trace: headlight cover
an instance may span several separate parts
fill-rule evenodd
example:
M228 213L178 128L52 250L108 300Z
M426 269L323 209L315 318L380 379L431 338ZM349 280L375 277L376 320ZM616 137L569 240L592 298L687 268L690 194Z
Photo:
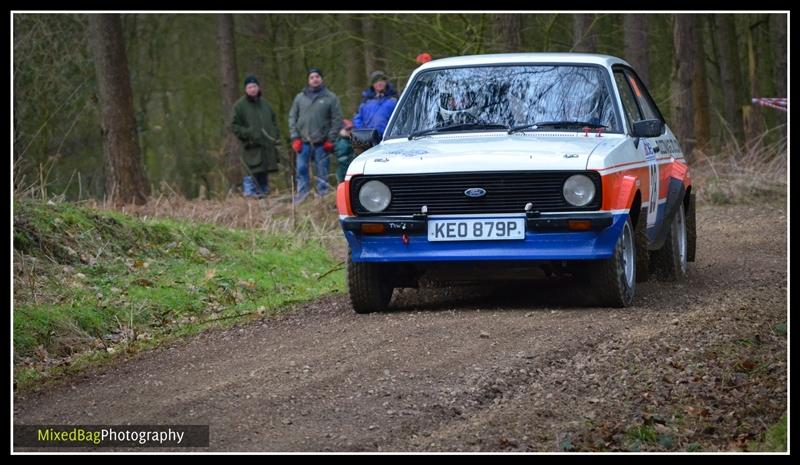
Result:
M565 182L563 188L563 193L565 200L573 206L580 207L587 205L594 199L596 191L593 181L587 176L581 174L577 174L568 178Z
M373 213L381 212L387 208L391 201L391 191L382 181L372 180L367 182L360 188L358 196L360 204L369 211Z

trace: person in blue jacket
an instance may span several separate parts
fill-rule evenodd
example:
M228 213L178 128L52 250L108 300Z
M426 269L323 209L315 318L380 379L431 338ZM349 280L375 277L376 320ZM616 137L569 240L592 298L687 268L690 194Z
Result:
M354 128L373 128L377 130L382 137L392 113L397 103L397 93L393 86L388 80L387 76L381 71L375 71L370 74L371 86L362 93L362 101L353 120Z

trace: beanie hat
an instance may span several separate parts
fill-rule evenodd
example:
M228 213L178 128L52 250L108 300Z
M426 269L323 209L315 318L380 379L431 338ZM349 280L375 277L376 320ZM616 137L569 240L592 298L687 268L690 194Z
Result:
M388 81L388 79L384 72L382 71L376 70L378 71L373 71L370 75L370 83L373 84L378 81L383 80Z
M322 73L321 69L314 67L310 67L308 70L307 77L311 75L309 74L316 73L320 75L320 77L323 77L323 73Z
M246 77L244 81L244 87L247 87L248 84L253 83L254 83L260 86L260 84L258 80L254 75L249 75L251 76Z
M430 54L426 52L424 52L419 54L416 58L416 62L420 64L423 64L432 60L432 58Z

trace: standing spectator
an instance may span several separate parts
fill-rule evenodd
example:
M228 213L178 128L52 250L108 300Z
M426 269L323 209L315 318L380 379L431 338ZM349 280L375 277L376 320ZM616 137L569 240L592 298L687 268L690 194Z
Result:
M294 98L289 115L289 127L293 150L296 152L296 171L297 193L294 199L295 203L303 202L310 192L310 157L313 152L316 166L317 191L320 196L326 195L330 189L327 179L330 162L329 154L334 150L334 140L341 126L342 113L338 97L323 85L323 72L318 68L310 68L307 75L308 85Z
M278 156L276 146L279 140L279 131L274 113L270 105L263 99L259 81L255 76L248 76L244 81L245 95L234 104L232 127L234 133L242 144L242 161L245 169L244 190L245 196L263 197L269 193L268 181L268 173L278 171Z
M354 153L351 140L351 131L353 127L353 123L347 119L343 119L343 126L335 143L335 151L338 165L336 173L338 183L343 181L350 163L354 157Z
M382 137L392 113L397 103L396 92L393 86L382 71L373 71L370 76L371 86L362 93L362 101L354 118L353 123L355 128L373 128L377 130L381 137Z

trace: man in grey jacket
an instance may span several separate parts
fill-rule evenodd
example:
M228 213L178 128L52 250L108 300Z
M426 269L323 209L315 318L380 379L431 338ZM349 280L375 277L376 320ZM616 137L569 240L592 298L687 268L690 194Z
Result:
M296 153L296 173L297 193L295 197L295 203L302 202L310 192L309 168L310 156L314 153L318 195L323 196L328 193L330 186L327 181L330 162L330 155L334 147L333 143L342 124L342 112L338 97L324 86L322 70L311 67L308 71L308 85L294 99L289 115L289 128L293 149Z

